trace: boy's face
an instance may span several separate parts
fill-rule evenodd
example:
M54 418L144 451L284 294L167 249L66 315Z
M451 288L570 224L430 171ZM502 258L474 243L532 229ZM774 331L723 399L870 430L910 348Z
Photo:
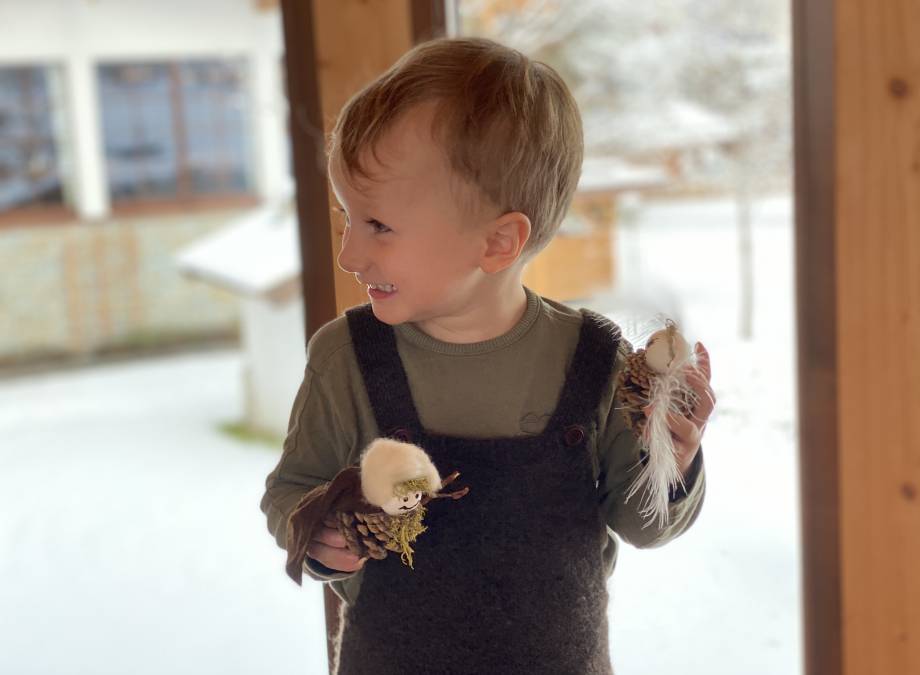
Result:
M418 106L402 116L380 141L374 154L367 151L362 159L373 180L357 179L347 174L335 157L330 164L330 176L333 189L346 215L346 226L338 261L340 268L354 275L363 284L389 284L395 288L389 292L368 289L374 313L379 320L392 325L407 322L423 323L465 314L477 301L477 292L482 292L486 275L479 266L487 247L486 231L457 202L456 190L460 188L449 167L443 152L430 134L431 106Z

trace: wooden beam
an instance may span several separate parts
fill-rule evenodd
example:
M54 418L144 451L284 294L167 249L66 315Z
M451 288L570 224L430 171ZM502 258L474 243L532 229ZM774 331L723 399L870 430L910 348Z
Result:
M326 138L342 105L359 89L386 69L417 41L446 34L445 0L282 0L288 91L302 263L302 283L307 337L350 307L368 301L364 287L358 285L353 276L340 270L336 264L336 257L341 245L342 223L333 218L330 211L331 192L328 188L325 166ZM338 598L327 586L324 590L330 669L334 664L333 636L338 632L341 605Z
M834 254L835 229L834 134L834 0L795 0L793 7L795 155L796 272L800 478L802 523L801 534L803 565L803 609L805 672L809 675L842 675L841 642L838 483L836 260Z
M317 74L319 78L324 125L327 134L332 129L338 112L351 96L387 68L412 46L412 28L409 2L389 0L340 0L336 2L313 2L317 56ZM346 273L333 264L337 313L341 314L348 308L368 301L366 289L357 283L354 275ZM340 249L344 224L337 216L333 221L329 256L333 263Z
M333 262L330 258L332 243L329 201L323 157L325 144L313 13L311 0L283 0L282 8L289 115L302 267L301 280L305 311L306 335L308 340L322 325L336 317L336 304Z
M852 0L836 4L836 193L838 453L840 488L841 612L844 670L846 675L920 673L920 70L920 3L915 0Z
M920 22L920 4L914 0L849 0L795 0L796 179L798 336L806 668L808 675L843 675L920 673L920 460L920 361L915 354L920 343L920 42L915 34Z
M411 0L411 12L412 39L414 44L445 36L447 32L447 19L446 15L447 9L445 0Z

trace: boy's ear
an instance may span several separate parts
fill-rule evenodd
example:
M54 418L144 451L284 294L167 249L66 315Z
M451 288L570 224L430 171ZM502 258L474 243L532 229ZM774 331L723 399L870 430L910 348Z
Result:
M493 274L509 267L518 260L531 233L531 222L525 214L516 211L506 213L500 216L486 226L486 247L480 263L480 268L488 274Z

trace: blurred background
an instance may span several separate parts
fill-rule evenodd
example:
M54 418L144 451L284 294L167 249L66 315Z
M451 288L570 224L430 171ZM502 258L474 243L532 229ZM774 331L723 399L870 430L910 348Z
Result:
M274 0L0 0L0 455L0 673L323 673L327 666L321 586L293 586L258 506L266 474L274 467L304 363L304 330L280 9ZM461 0L449 4L449 32L495 38L557 68L577 98L585 123L586 159L577 196L557 239L530 264L525 282L543 295L606 313L637 338L662 314L680 321L688 338L708 346L719 405L704 438L708 480L707 502L695 527L664 550L624 549L610 585L611 651L618 674L789 674L801 672L799 537L792 246L790 30L789 3L776 0L576 0Z

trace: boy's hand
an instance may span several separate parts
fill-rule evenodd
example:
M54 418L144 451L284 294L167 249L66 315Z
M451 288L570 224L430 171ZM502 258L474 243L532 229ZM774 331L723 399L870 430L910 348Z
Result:
M695 395L696 404L687 416L678 415L672 412L668 414L668 424L678 455L678 466L685 476L700 447L700 443L708 420L715 407L716 399L710 383L711 377L710 357L707 351L699 341L694 348L698 359L696 368L690 366L686 366L686 380ZM644 410L646 417L650 415L653 406L649 405Z
M307 556L331 569L343 572L354 572L361 569L368 558L360 558L347 548L345 538L335 527L335 522L330 515L325 518L323 524L317 527L307 549Z

